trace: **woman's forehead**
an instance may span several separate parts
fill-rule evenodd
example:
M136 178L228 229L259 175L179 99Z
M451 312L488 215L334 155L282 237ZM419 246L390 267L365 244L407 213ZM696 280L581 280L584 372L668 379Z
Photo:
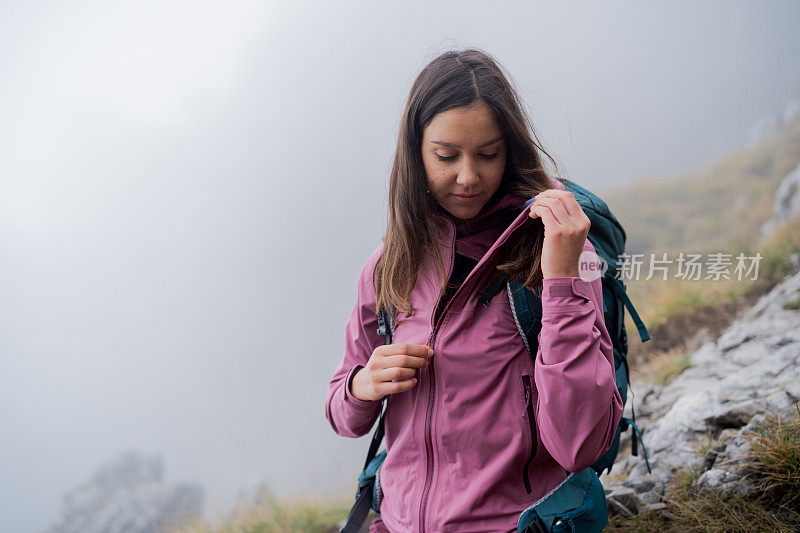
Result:
M467 147L481 147L488 144L492 144L501 139L500 129L493 115L486 105L484 110L476 106L453 108L439 113L434 117L426 128L423 137L426 141L445 146L450 146L458 148Z

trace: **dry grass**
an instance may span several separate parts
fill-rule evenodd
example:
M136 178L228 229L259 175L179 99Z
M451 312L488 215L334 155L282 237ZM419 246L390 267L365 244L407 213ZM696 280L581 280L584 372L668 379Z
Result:
M646 254L639 279L625 279L629 294L652 335L652 341L639 346L633 323L626 312L626 326L633 349L664 351L681 346L675 338L659 343L665 332L658 328L695 310L724 308L719 324L729 318L730 302L740 302L739 308L749 305L753 296L764 294L794 268L788 259L790 254L800 251L800 215L764 240L759 236L759 227L771 217L774 196L780 181L800 163L800 118L782 133L767 138L755 146L740 150L695 171L674 177L639 182L634 185L598 191L627 231L626 252ZM659 260L666 251L668 260L676 261L679 252L708 254L717 252L732 253L734 259L740 252L749 257L761 254L757 280L713 279L685 280L675 277L677 265L672 263L666 280L657 274L647 281L650 252ZM705 278L708 258L704 255L701 278Z
M700 471L681 471L674 479L667 496L668 513L673 521L681 525L684 531L688 531L720 533L749 531L782 532L788 533L794 531L794 527L779 518L774 511L766 508L759 501L737 497L725 499L714 492L700 492L692 490L692 484L700 475Z
M796 406L799 414L788 421L778 417L773 417L757 427L749 439L752 446L751 458L752 464L750 469L758 478L758 488L764 502L779 505L785 505L796 508L800 507L800 406Z
M788 302L783 306L785 310L793 310L797 311L800 310L800 295L797 296L797 297L792 300Z
M667 384L684 371L691 366L691 356L682 349L679 348L664 352L654 355L644 366L639 366L633 374L635 379L645 379L651 383L661 386Z
M239 505L232 511L223 515L213 523L199 519L173 529L169 533L287 533L296 532L319 533L334 533L338 531L336 524L348 515L353 499L331 499L308 495L290 499L277 499L268 493L263 493L259 503L247 505ZM365 529L376 515L370 511L365 524Z
M630 315L626 312L625 323L629 336L629 359L633 368L659 356L664 352L686 349L686 341L701 328L707 329L712 338L716 338L735 318L739 312L753 305L761 295L765 294L787 275L796 272L798 267L791 259L792 254L800 254L800 213L776 230L758 245L758 250L751 247L740 251L749 257L758 253L762 255L756 280L685 280L669 277L665 280L658 278L647 280L631 280L627 283L628 293L651 334L651 340L645 343L640 342ZM796 299L787 303L785 308L800 310L800 295Z
M697 439L697 443L696 450L699 455L705 457L714 447L717 443L716 439L715 439L711 430L708 430L705 435L703 439Z
M626 531L680 533L708 532L713 533L767 532L791 533L797 530L791 520L765 507L760 502L739 497L724 499L712 492L696 492L691 489L692 483L701 475L699 471L682 470L676 473L665 498L666 507L661 511L651 511L635 516L616 516L611 518L607 531Z
M729 300L744 295L747 289L747 284L737 280L687 280L672 278L665 280L657 277L650 280L631 280L626 283L628 295L634 303L638 312L649 329L653 329L684 313L688 310L710 305ZM626 328L632 332L636 331L630 316L626 312Z
M693 490L692 484L701 474L700 470L683 470L676 472L667 490L664 500L665 507L660 511L651 511L635 516L617 516L610 518L608 531L675 532L711 532L715 533L740 532L794 532L800 530L800 515L797 511L800 500L800 407L797 416L788 421L778 417L770 417L747 437L753 448L747 460L749 470L756 481L757 493L751 498L740 497L724 498L714 492ZM709 436L706 447L710 448L714 441Z
M637 252L716 251L734 250L757 240L759 226L771 216L774 195L780 182L800 162L800 118L785 132L767 139L755 146L737 151L721 159L696 170L676 177L652 179L628 186L600 191L599 195L604 199L628 232L628 250Z
M754 253L757 248L763 256L760 266L759 277L768 280L777 282L796 268L789 260L790 255L800 251L800 213L775 230L764 239L758 242L755 247L747 248L745 252Z

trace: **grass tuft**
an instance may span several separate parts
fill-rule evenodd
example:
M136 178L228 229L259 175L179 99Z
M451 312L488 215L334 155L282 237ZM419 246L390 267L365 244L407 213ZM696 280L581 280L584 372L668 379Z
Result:
M649 362L648 367L651 382L656 385L665 385L671 381L685 370L691 367L691 355L680 349L675 349L660 355L654 358Z
M757 426L748 438L752 447L750 459L750 469L758 479L757 486L761 496L761 500L767 504L783 506L784 505L796 508L800 505L800 405L796 405L798 416L786 421L781 416L771 417Z
M800 295L799 295L792 300L791 300L785 303L783 307L786 310L792 310L796 311L800 310Z

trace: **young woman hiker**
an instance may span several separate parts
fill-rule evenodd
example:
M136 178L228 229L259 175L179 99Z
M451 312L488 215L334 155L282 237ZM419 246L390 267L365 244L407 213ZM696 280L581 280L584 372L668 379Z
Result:
M388 225L385 237L365 262L357 281L357 300L345 328L345 352L330 382L325 404L327 418L337 435L361 437L374 425L386 397L385 432L387 455L382 465L380 516L371 523L369 532L516 531L519 513L560 485L568 475L592 465L611 446L622 412L622 401L615 382L611 341L603 320L601 279L583 280L578 269L580 253L595 250L587 238L590 222L572 195L542 166L542 153L555 163L540 145L518 96L496 61L479 50L444 53L425 66L413 83L401 123L389 185ZM506 290L500 290L483 306L477 296L502 272L541 295L542 315L538 350L533 361L518 330ZM396 323L392 345L378 334L377 310L392 306ZM536 196L535 203L523 209L524 202Z

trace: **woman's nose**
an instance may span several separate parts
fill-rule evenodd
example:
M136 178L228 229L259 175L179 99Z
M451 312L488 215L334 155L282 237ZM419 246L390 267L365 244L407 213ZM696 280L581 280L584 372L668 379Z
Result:
M464 158L464 162L459 170L457 178L457 183L462 186L465 187L476 185L480 180L475 164L468 158Z

